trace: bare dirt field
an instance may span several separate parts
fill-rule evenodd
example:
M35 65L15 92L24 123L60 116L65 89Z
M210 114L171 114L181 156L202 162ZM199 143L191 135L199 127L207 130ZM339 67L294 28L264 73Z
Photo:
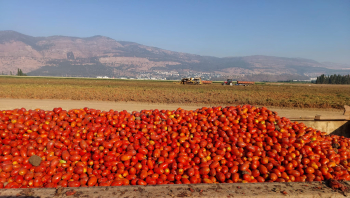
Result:
M105 80L87 79L70 79L45 77L41 78L19 77L0 77L0 110L21 108L32 109L40 108L46 110L51 110L56 107L61 107L64 109L76 109L86 107L103 110L116 110L139 111L143 109L165 109L174 110L180 107L184 109L191 110L203 107L222 106L234 106L238 105L249 104L260 107L265 106L283 116L289 118L312 117L316 115L330 116L343 115L343 105L350 105L350 85L324 85L308 84L276 83L257 84L253 86L246 87L242 86L223 86L219 83L215 83L210 85L196 86L185 86L171 82L165 81L158 82L154 81L120 80L110 79Z
M292 108L307 109L318 108L343 109L343 105L350 105L350 85L323 85L292 83L272 83L268 84L260 83L250 86L222 86L220 82L207 85L192 86L176 84L170 81L151 81L108 79L85 79L81 78L71 79L44 77L40 78L30 77L6 77L2 76L0 79L0 98L27 99L43 99L66 100L101 101L126 102L174 104L178 103L183 104L191 104L210 106L217 106L221 104L236 106L235 105L249 104L259 106L272 106L282 108Z
M206 106L210 106L211 105L199 104L178 104L174 103L170 104L148 103L132 102L120 102L100 101L66 100L44 99L8 99L0 98L0 110L16 109L17 108L35 109L38 108L46 110L51 110L56 107L61 107L64 109L78 109L86 107L103 110L107 111L111 109L116 110L139 111L143 109L164 109L175 110L180 107L180 108L188 110L192 110ZM332 109L289 109L285 108L267 107L270 109L277 112L281 116L289 118L303 117L319 115L325 115L329 116L336 115L342 115L344 110ZM221 106L227 106L226 104Z

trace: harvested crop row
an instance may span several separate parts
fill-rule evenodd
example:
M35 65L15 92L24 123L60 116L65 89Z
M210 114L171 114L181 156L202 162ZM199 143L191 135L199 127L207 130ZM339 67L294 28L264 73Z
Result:
M144 110L140 112L112 111L107 112L88 108L65 111L58 107L51 111L18 109L0 111L0 188L63 187L139 185L204 183L227 183L240 182L244 183L265 182L291 182L320 181L329 179L350 180L349 153L350 138L329 135L279 116L266 108L258 108L248 105L242 106L203 108L192 111L187 111L180 108L175 111L163 110Z

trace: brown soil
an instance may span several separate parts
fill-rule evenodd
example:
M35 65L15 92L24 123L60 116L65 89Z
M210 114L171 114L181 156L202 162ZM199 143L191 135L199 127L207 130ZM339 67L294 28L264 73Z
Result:
M297 108L301 109L322 108L343 109L344 105L350 105L350 85L317 85L279 84L277 83L273 85L257 84L253 86L223 86L219 83L215 83L201 86L191 86L177 84L167 81L151 81L104 79L73 79L42 77L44 78L28 77L3 77L0 77L0 98L27 99L79 100L96 101L130 102L130 101L142 103L164 103L171 104L175 103L188 104L195 104L199 105L203 104L211 106L222 104L229 105L237 105L248 104L260 106L272 106L282 108Z

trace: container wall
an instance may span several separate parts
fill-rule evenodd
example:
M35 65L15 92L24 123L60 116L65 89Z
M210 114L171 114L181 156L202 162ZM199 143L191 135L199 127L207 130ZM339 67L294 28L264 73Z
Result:
M348 137L350 137L350 121L316 121L312 120L306 121L298 120L298 122L303 123L307 126L310 127L317 129L323 132L325 132L329 134L333 134Z

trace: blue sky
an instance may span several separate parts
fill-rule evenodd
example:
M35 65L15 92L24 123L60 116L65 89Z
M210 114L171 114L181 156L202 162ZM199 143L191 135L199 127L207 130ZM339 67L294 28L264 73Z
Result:
M30 1L0 0L0 30L14 30L31 36L43 36L60 35L86 37L97 35L107 36L120 41L131 41L168 50L221 57L232 56L264 55L307 58L319 61L329 61L350 64L350 0L344 0L266 0L208 1L204 0L170 1L166 0L160 1L145 0L111 1L44 1L36 0Z

